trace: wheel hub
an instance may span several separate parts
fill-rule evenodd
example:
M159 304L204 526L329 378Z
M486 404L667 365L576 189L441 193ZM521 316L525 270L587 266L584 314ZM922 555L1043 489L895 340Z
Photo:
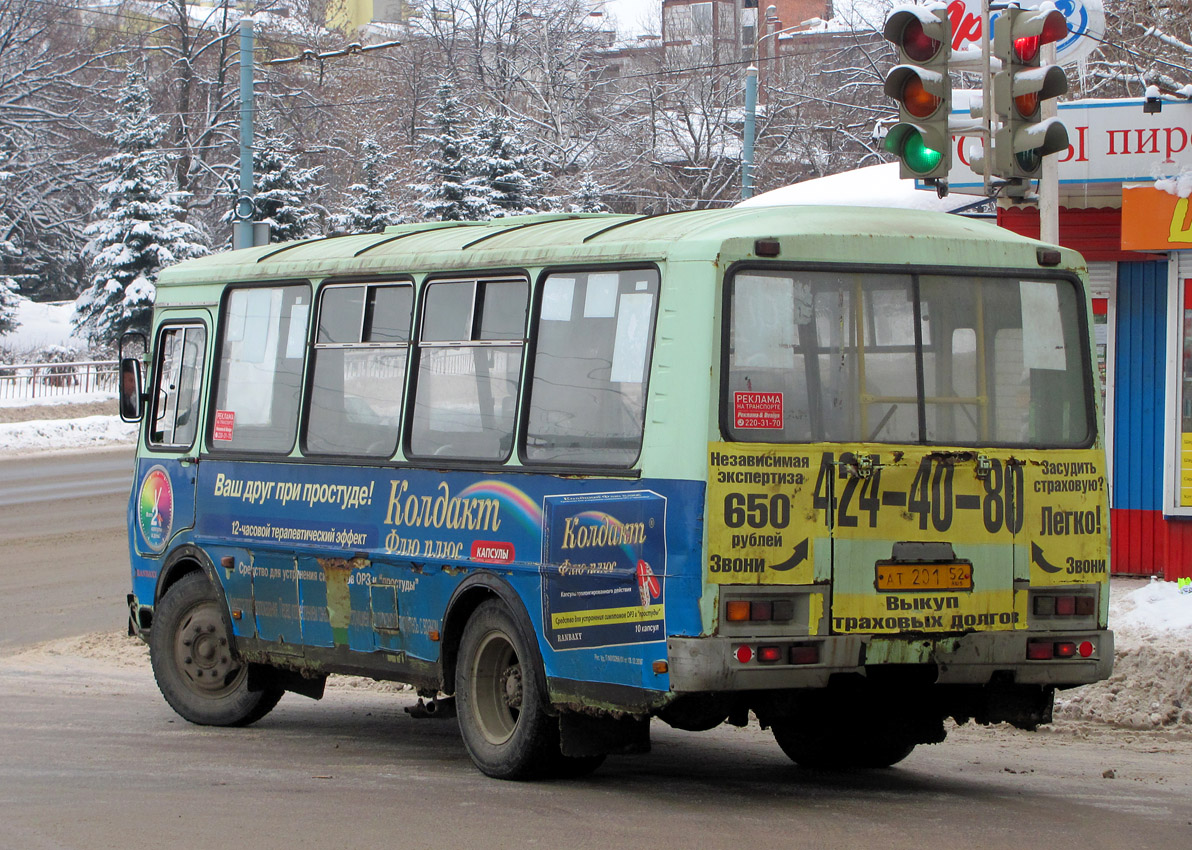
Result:
M522 674L520 664L508 666L502 673L505 705L514 709L521 709L523 697L523 689Z
M235 685L231 681L241 668L233 657L222 621L215 605L205 604L195 608L178 632L175 647L178 666L197 690L212 695L222 692Z

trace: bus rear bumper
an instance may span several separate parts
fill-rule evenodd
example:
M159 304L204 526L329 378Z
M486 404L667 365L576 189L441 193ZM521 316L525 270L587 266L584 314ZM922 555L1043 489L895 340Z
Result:
M1106 679L1112 670L1114 644L1112 631L1032 632L983 632L949 636L923 636L847 635L818 638L696 638L674 637L667 640L671 691L678 693L720 692L827 687L832 675L865 673L891 665L917 665L927 669L933 668L935 684L987 684L995 679L1023 684L1071 687ZM1074 645L1077 651L1070 657L1028 658L1028 644L1055 647ZM760 661L758 649L777 647L778 661ZM816 647L815 662L791 663L793 658L805 659L810 653L790 651Z

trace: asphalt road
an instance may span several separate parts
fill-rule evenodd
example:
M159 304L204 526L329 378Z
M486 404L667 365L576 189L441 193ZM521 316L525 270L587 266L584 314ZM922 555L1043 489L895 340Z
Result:
M320 703L288 695L271 715L249 729L225 730L192 726L171 713L156 691L142 644L122 636L127 573L123 526L130 453L123 451L0 462L0 626L0 850L253 847L269 848L685 848L842 848L1136 850L1192 847L1192 741L1075 724L1031 735L1007 729L961 728L945 744L920 748L900 766L887 771L819 774L798 769L757 727L685 734L655 723L652 755L612 758L595 774L580 781L524 784L486 780L469 763L453 721L412 719L403 712L413 696L339 679ZM12 499L13 486L28 498Z
M0 458L0 657L33 643L80 634L124 628L127 620L126 597L130 583L125 515L133 470L133 448L125 446L112 449L93 449Z

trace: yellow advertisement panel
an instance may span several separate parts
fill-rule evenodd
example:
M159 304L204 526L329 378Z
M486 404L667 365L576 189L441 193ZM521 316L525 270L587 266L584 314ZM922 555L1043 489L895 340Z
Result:
M814 580L817 552L830 557L829 533L823 512L815 507L813 489L821 452L817 446L793 446L764 444L715 443L710 445L707 518L708 540L708 580L713 583L808 584ZM824 576L830 568L830 562L824 562Z
M806 583L831 579L831 615L833 632L874 632L978 630L1026 627L1025 588L1015 591L1015 578L1039 585L1100 582L1108 580L1108 515L1103 454L1097 450L989 450L825 444L797 446L717 443L710 445L708 504L708 580L714 583Z
M1108 547L1109 514L1103 453L1093 450L1055 450L1034 454L1023 466L1025 492L1023 498L1026 519L1020 539L1016 540L1016 562L1029 565L1029 572L1020 568L1019 573L1036 585L1107 582L1110 569Z

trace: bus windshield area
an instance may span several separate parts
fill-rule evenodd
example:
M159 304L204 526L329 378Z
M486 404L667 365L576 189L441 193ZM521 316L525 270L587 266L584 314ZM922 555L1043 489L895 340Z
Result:
M866 271L748 271L737 272L730 284L725 397L728 439L750 442L870 442L911 444L1075 447L1089 444L1093 436L1093 406L1085 380L1086 343L1080 331L1083 300L1077 285L1069 279L1034 280L1003 276L874 273Z

